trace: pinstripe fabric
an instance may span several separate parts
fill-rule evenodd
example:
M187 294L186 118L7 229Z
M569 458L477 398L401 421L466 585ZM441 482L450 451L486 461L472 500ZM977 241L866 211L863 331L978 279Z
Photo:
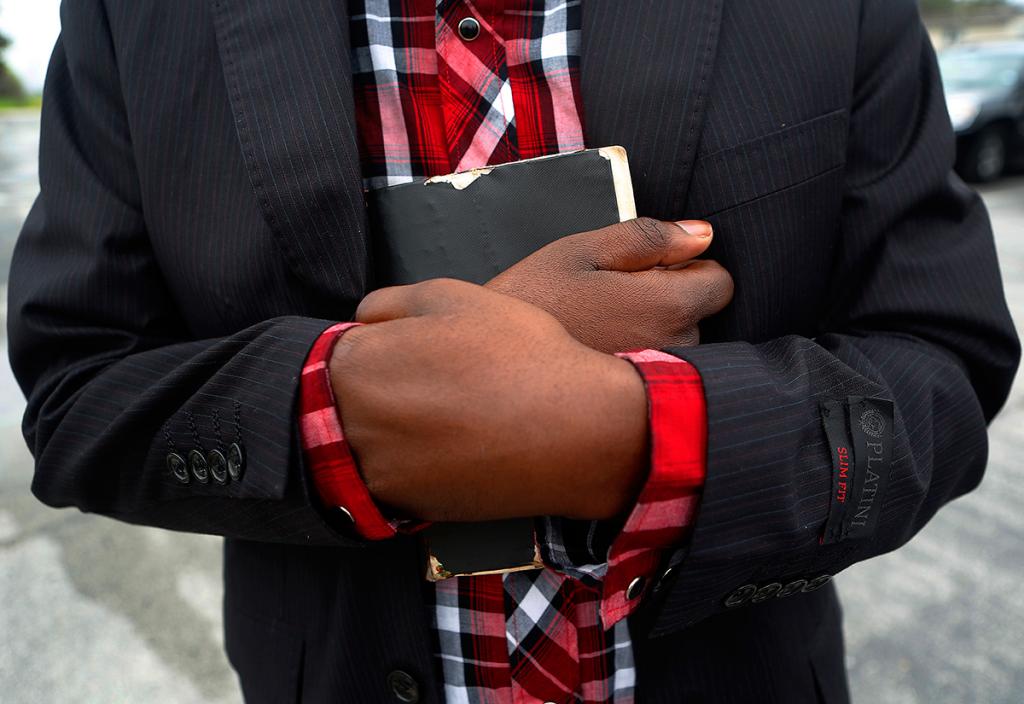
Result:
M711 216L717 235L711 252L736 278L735 303L703 329L703 345L673 352L701 370L708 406L708 476L693 543L674 579L655 588L630 623L635 650L638 701L846 701L838 607L832 589L727 610L722 601L736 586L828 573L903 544L945 503L981 480L986 456L985 426L1004 399L1020 353L1002 295L989 225L981 201L950 174L953 145L932 55L911 0L637 0L589 0L583 4L581 82L588 145L623 144L629 150L640 212L667 218ZM333 321L346 320L371 282L354 134L343 2L84 0L63 5L64 33L53 57L44 102L40 173L42 191L16 247L10 280L9 329L12 365L29 398L24 431L37 460L33 489L43 500L145 524L225 534L227 649L250 701L387 701L387 673L400 668L418 680L421 702L440 702L411 544L401 541L360 549L326 523L308 499L291 419L299 370L311 343ZM896 402L896 448L875 538L820 547L816 538L827 509L829 463L817 411L820 399L874 393ZM181 450L223 444L237 406L249 468L239 482L178 485L164 467L169 436Z
M721 23L723 0L684 3L677 0L637 0L627 3L610 0L586 0L582 30L581 87L583 96L585 135L588 146L624 145L629 156L638 212L652 217L666 217L683 211L687 188L706 112Z
M337 296L339 289L356 298L365 290L367 254L359 168L354 137L354 113L346 18L342 3L331 0L297 3L286 9L273 0L246 1L215 0L212 5L222 64L233 109L239 144L246 157L249 177L264 216L292 268L320 296Z
M720 212L712 221L734 256L744 246L734 240L765 237L782 244L782 254L770 253L759 268L741 267L737 280L738 304L708 332L724 342L673 352L697 365L707 386L709 425L708 482L694 543L676 589L663 608L657 632L702 618L706 610L719 609L719 583L738 584L819 571L835 573L853 562L899 547L945 502L977 485L985 466L986 424L1001 403L1018 359L1017 340L1009 324L987 220L979 199L948 172L954 150L932 53L912 7L869 5L862 34L875 40L860 48L860 63L845 89L852 108L849 118L828 126L832 110L732 148L737 155L786 152L776 163L791 175L792 184L771 183L756 200L720 187L724 181L750 181L712 158L713 173L696 173L692 198L702 198L698 212ZM849 394L881 396L896 401L895 450L879 528L872 540L817 546L829 491L828 458L816 403ZM808 228L837 235L799 248L786 242L787 228ZM784 55L800 39L784 37L743 62ZM815 164L798 147L804 129L817 133ZM822 298L797 306L812 280ZM822 23L845 20L834 8L821 8ZM799 281L786 280L794 259L805 273ZM747 303L754 294L773 307L755 309ZM831 109L841 93L835 89L822 93ZM840 159L832 144L846 135L845 153ZM775 327L790 316L789 330Z

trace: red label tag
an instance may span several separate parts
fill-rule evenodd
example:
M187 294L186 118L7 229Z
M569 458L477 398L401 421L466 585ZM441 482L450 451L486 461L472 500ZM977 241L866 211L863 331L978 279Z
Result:
M832 483L828 515L821 539L822 544L838 543L846 537L845 519L849 509L850 498L853 491L856 467L847 426L846 403L836 400L822 402L821 407L822 420L832 458Z

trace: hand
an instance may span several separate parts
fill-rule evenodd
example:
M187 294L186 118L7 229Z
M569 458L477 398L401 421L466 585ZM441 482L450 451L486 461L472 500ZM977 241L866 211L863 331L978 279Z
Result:
M710 224L698 220L675 224L643 217L590 232L570 235L545 246L487 283L487 287L533 304L554 316L575 338L597 351L613 352L678 345L695 345L699 341L698 322L725 307L733 297L732 277L717 262L693 259L705 251L713 238Z
M625 509L639 489L647 462L647 400L640 376L627 361L591 350L574 340L553 317L531 305L472 284L444 279L378 290L362 300L356 320L373 324L351 329L341 337L330 362L331 379L346 434L372 496L404 516L428 520L478 520L537 515L563 515L579 518L607 518Z

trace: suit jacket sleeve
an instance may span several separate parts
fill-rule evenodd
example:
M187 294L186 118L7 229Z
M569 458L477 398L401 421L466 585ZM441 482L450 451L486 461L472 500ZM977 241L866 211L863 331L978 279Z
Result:
M1019 358L1019 346L1005 302L989 221L982 201L951 172L954 145L933 50L912 1L871 0L864 3L850 127L842 221L837 240L832 312L815 337L790 336L760 344L732 342L669 350L697 367L704 381L709 425L707 481L691 550L654 623L655 634L674 630L726 609L725 599L740 585L763 586L833 574L858 561L893 550L908 541L942 505L978 485L988 458L986 426L1006 398ZM823 427L821 403L836 400L846 407L849 397L877 397L893 403L891 454L883 472L888 482L868 510L878 521L870 535L824 544L820 543L832 500L834 463ZM857 414L849 428L864 420Z
M14 253L9 292L9 336L12 366L29 401L22 428L36 462L32 492L51 506L72 506L135 523L258 540L330 544L349 542L320 517L303 475L294 415L299 373L312 343L333 322L293 316L268 320L223 338L194 340L164 282L144 220L128 120L119 89L117 65L101 3L65 3L62 34L51 61L44 96L40 159L41 193L28 216ZM235 442L244 450L243 476L221 484L208 475L205 484L193 474L185 485L167 467L171 452L187 459L190 451L225 451Z

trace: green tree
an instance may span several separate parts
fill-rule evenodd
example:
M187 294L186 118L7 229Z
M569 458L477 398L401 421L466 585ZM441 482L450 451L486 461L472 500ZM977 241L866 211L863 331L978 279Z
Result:
M0 33L0 98L6 99L21 100L25 98L25 91L20 81L17 77L10 69L3 58L4 51L10 46L11 42L9 38Z

